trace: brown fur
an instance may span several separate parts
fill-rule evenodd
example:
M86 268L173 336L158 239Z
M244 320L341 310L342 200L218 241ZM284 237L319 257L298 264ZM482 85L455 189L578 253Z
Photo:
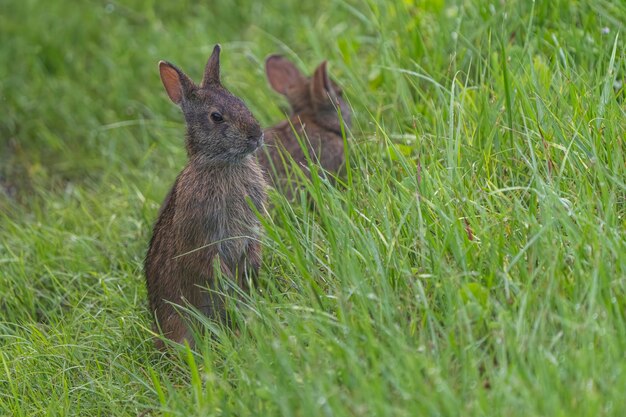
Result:
M244 104L222 87L219 78L219 46L216 46L207 64L202 83L198 87L178 68L163 61L159 64L162 81L171 100L182 107L187 126L186 146L188 153L188 161L165 199L156 222L145 261L145 271L150 307L164 335L175 342L193 342L184 319L171 303L183 306L188 303L213 319L224 319L224 299L199 287L215 288L214 265L218 261L222 274L232 279L245 289L255 277L261 262L261 251L258 239L260 224L247 199L259 210L263 210L266 186L261 170L252 154L262 142L263 136L259 124ZM215 122L212 113L219 113L224 120ZM157 340L157 347L164 346Z
M333 174L338 174L344 163L344 145L337 108L341 109L341 114L345 127L349 129L351 122L351 113L347 104L343 99L341 90L328 76L325 61L320 64L314 72L313 76L309 78L302 75L295 65L282 56L272 55L266 59L266 73L271 86L286 97L291 107L291 113L289 119L265 130L265 146L257 152L258 160L273 183L289 197L293 195L296 186L290 180L290 163L284 158L288 153L301 168L307 168L305 153L299 143L293 129L303 142L313 162L319 164L324 170Z

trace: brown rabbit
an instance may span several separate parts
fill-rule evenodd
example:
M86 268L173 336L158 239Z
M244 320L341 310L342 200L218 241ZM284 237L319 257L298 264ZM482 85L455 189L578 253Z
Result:
M291 107L291 114L289 119L265 130L265 146L257 152L259 161L276 186L280 188L289 198L294 193L294 186L289 181L289 162L283 157L288 153L300 167L307 168L307 163L305 154L294 133L294 129L305 145L312 160L330 173L337 174L344 163L344 146L341 129L341 123L338 113L339 107L345 128L349 128L351 123L351 113L349 107L342 97L342 90L328 77L325 60L316 69L312 77L305 77L292 62L279 55L270 55L266 61L266 73L271 87L286 97Z
M145 270L150 308L165 336L174 341L194 343L183 318L171 303L182 305L189 303L211 318L224 319L224 300L199 287L215 288L214 265L218 259L222 274L236 281L245 289L255 277L261 261L261 251L258 239L260 224L247 199L259 210L263 210L266 188L262 172L253 153L263 142L263 133L259 124L244 103L221 85L219 60L220 46L216 45L206 65L203 79L199 87L179 69L168 62L159 62L160 76L169 98L182 108L187 127L186 144L188 160L162 205L145 260ZM157 340L157 346L162 348L163 344Z

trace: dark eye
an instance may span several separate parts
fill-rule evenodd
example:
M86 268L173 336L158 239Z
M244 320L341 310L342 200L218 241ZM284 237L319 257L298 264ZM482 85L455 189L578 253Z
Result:
M224 121L223 116L218 112L212 112L210 115L211 120L216 123L220 123Z

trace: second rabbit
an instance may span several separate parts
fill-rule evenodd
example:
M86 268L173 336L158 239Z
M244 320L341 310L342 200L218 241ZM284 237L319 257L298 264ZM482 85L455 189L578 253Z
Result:
M332 174L337 174L343 166L345 158L340 111L344 129L349 129L351 122L351 112L342 95L342 90L328 77L326 61L322 62L316 69L311 77L304 76L293 63L279 55L272 55L266 59L266 73L270 84L274 90L285 96L290 106L291 113L289 119L264 130L266 145L257 152L259 161L274 186L280 189L288 198L292 198L296 189L295 176L290 170L291 163L285 158L288 154L300 168L309 176L307 160L302 144L308 152L312 162L318 164L326 171Z

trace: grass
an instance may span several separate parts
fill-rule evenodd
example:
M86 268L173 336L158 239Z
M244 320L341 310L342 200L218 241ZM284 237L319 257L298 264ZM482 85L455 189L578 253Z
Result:
M540 2L328 0L292 3L217 0L210 3L149 1L72 3L27 0L5 3L0 18L0 113L0 416L135 416L145 411L162 416L274 415L293 416L623 416L626 412L626 204L625 4L606 0ZM271 215L265 219L264 256L260 288L235 315L241 324L236 334L220 328L196 350L164 356L153 349L141 264L158 207L185 160L182 117L164 94L155 66L159 59L169 59L197 79L215 42L223 44L223 81L267 127L281 119L286 103L267 86L262 65L265 55L281 51L309 72L325 58L353 108L354 122L349 139L349 186L336 189L314 176L308 188L319 209L312 213L305 198L291 205L273 193Z

